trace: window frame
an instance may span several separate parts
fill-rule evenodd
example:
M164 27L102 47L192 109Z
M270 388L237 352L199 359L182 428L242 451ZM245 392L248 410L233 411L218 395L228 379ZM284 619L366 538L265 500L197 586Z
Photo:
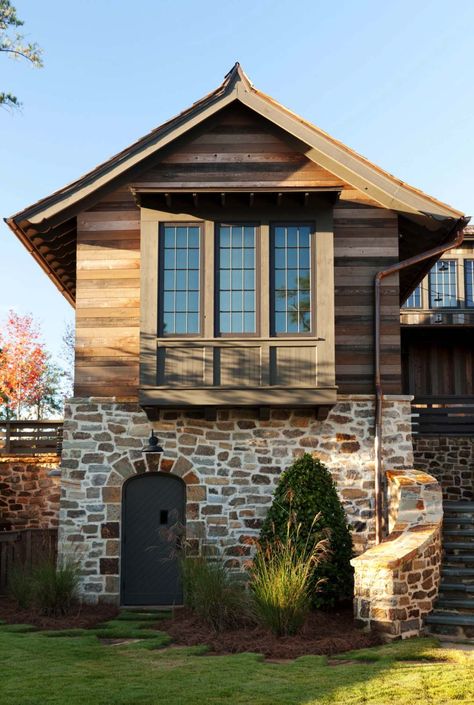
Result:
M464 271L464 302L465 308L470 309L474 309L474 258L464 258L462 264ZM468 263L472 263L472 278L471 289L472 303L469 303L468 294L468 288L467 273L468 269L466 265Z
M192 220L186 221L160 221L158 229L158 286L157 329L158 337L163 339L202 338L204 335L204 293L203 291L205 279L204 235L205 229L205 222L201 220L198 221ZM166 333L163 328L164 308L164 231L166 227L199 227L199 233L199 312L198 316L199 326L199 333Z
M214 336L216 339L223 338L237 339L244 338L259 338L261 335L261 318L262 312L261 289L261 273L263 264L262 260L261 233L262 221L257 219L250 221L245 221L228 219L215 221L213 222L214 243L214 304L213 308L214 312ZM220 295L220 261L219 228L227 226L255 227L255 332L234 332L222 333L220 330L220 311L219 307Z
M434 264L429 273L428 280L429 285L428 298L429 308L434 311L440 310L458 309L460 306L458 286L459 288L459 260L456 258L448 258L444 259L440 259ZM432 283L433 275L433 269L444 263L448 263L453 261L454 265L454 297L456 301L455 305L444 304L436 305L432 296L432 289L434 288L436 294L437 287L433 287Z
M273 220L269 221L269 294L268 309L270 338L317 338L317 235L316 220L301 220ZM275 329L275 258L274 245L275 231L276 227L300 227L302 226L309 226L310 230L310 294L311 314L310 318L311 326L309 331L291 332L277 333Z

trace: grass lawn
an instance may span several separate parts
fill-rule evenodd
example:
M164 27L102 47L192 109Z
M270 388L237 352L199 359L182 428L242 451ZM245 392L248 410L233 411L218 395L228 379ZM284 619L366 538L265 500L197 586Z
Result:
M439 648L434 639L418 639L341 655L336 658L306 656L286 664L265 663L256 653L225 656L207 656L205 647L167 648L169 637L150 628L152 620L125 614L95 631L73 630L58 632L38 632L29 630L23 625L0 625L0 705L215 705L230 703L240 705L319 705L333 703L344 705L368 704L379 705L450 705L456 703L474 703L474 653ZM104 638L146 637L138 642L119 645L103 645L96 636Z

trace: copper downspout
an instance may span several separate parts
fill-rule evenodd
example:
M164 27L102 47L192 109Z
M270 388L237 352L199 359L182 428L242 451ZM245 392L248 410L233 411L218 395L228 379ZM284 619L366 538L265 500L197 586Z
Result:
M380 368L381 364L381 283L384 278L411 266L441 254L460 245L464 238L464 229L470 218L461 217L450 232L454 232L454 238L449 242L392 265L378 272L375 277L375 324L374 328L375 342L375 372L374 376L375 396L375 438L374 442L375 462L375 520L376 544L380 543L382 539L383 515L383 483L382 442L383 422L382 418L383 402L383 393Z

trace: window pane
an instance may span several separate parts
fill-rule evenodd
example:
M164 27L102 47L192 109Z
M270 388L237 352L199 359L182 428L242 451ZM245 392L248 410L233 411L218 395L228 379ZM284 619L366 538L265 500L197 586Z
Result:
M253 270L245 270L244 273L244 289L247 290L254 290L255 288L255 271Z
M189 228L188 229L188 247L191 248L199 248L199 228L197 227L191 227Z
M220 315L219 324L220 332L223 333L229 333L231 329L230 326L230 314L228 313L221 313Z
M173 227L165 227L164 230L164 247L167 248L174 248L175 246L175 230L177 230Z
M283 333L296 333L309 332L311 328L311 279L309 266L310 262L310 227L306 225L280 226L275 227L272 234L273 288L272 296L273 322L272 326L274 334Z
M254 331L255 329L255 314L253 313L244 313L244 332L246 333L250 333Z
M174 289L175 283L175 274L174 270L165 270L164 275L164 287L165 291Z
M470 307L474 307L474 260L464 260L465 274L465 286L466 306Z
M187 267L187 250L185 249L177 249L176 252L176 268L180 270L186 269Z
M286 230L284 227L276 226L275 229L274 239L275 247L278 248L284 248L286 244Z
M177 227L176 230L176 246L180 248L187 248L188 245L187 240L187 228L183 227Z
M188 251L188 265L189 269L199 269L199 250L197 249L191 249L189 250Z
M422 308L422 289L420 284L412 293L408 298L404 304L402 308Z
M230 311L231 309L230 291L222 291L220 295L220 302L221 310L224 311Z
M299 250L299 267L302 268L308 268L308 270L310 265L309 256L309 248L304 247Z
M218 301L218 333L252 333L256 331L255 322L255 260L256 226L227 225L219 227L217 235Z
M199 271L195 270L190 270L189 272L188 270L187 281L187 288L190 290L198 291L199 287Z
M430 283L430 306L434 308L449 307L457 307L457 289L456 260L440 260L435 264L430 273L429 279Z
M188 313L187 332L189 334L199 334L199 313Z
M163 228L162 254L160 258L160 282L162 282L162 298L160 304L160 329L162 335L199 334L200 268L199 258L200 246L200 227L194 226L167 226Z
M164 265L166 269L174 269L175 265L176 258L175 249L165 249L164 258Z

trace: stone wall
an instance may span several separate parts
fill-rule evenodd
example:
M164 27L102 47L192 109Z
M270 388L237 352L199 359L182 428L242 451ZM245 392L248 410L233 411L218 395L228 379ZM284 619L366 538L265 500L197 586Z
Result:
M398 470L386 472L390 487L389 513L391 532L385 541L352 560L355 570L354 607L355 617L362 626L382 632L387 639L404 638L419 635L422 631L424 618L432 609L438 594L441 560L442 494L440 484L431 476L414 470L402 471Z
M413 439L414 456L416 467L434 476L440 482L443 492L444 500L463 501L474 501L474 436L431 436L415 435Z
M151 471L172 472L183 478L187 486L187 537L214 543L224 555L228 568L241 570L250 555L280 473L299 455L309 451L326 463L335 480L353 532L355 550L359 553L374 542L373 397L342 397L325 420L318 420L312 409L272 409L269 420L263 420L251 409L219 410L216 421L209 421L199 412L163 411L153 426L164 449L164 454L144 455L141 450L150 433L151 425L143 411L136 405L103 398L74 399L67 405L64 429L60 523L60 553L72 551L82 558L82 594L90 601L117 601L119 596L121 487L124 481L136 473ZM412 453L409 397L388 397L384 409L384 460L392 467L412 467Z
M60 460L56 455L50 456L41 456L27 457L0 457L0 529L53 528L58 526L59 503L60 497L60 479L59 464Z

